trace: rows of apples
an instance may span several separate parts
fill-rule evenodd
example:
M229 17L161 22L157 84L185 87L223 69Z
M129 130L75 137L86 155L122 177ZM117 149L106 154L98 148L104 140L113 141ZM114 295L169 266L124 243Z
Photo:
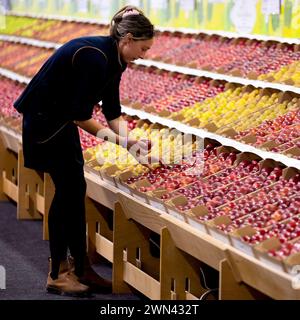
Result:
M163 71L155 68L146 68L142 66L133 66L128 68L123 75L121 83L121 100L134 103L135 102L139 102L142 108L147 109L152 108L154 112L158 113L164 110L173 113L186 107L191 106L196 103L215 96L224 90L224 83L209 81L209 79L192 77L177 73L172 73L167 71Z
M194 126L207 128L222 134L229 128L234 130L242 135L247 129L257 127L277 117L298 106L299 100L295 96L283 100L282 93L237 86L227 85L229 89L223 92L225 88L224 83L193 77L188 77L184 75L139 66L137 67L129 67L125 73L121 85L121 97L123 101L139 101L148 110L158 112L167 111L166 116L170 116L174 119L182 121ZM0 45L4 48L0 53L0 65L6 68L29 75L49 56L50 51L29 46L3 42ZM272 146L272 151L277 152L284 151L289 154L289 150L297 146L297 141L293 142L289 139L291 135L287 134L286 140L289 144L279 148L277 144ZM299 156L297 150L291 154L295 157ZM298 138L293 131L293 139ZM263 143L258 141L257 146ZM11 51L15 53L12 58ZM24 48L27 48L22 54Z
M152 156L152 164L154 167L159 166L158 159L159 158L168 163L173 163L181 158L190 154L200 145L200 142L194 139L185 139L185 143L183 143L183 136L181 132L160 126L156 124L152 124L146 121L140 120L134 123L134 128L131 123L129 130L129 137L137 140L140 139L146 139L151 141L152 148L148 161ZM144 166L140 165L134 156L124 148L109 142L106 142L99 145L95 148L90 148L85 151L85 157L88 162L87 167L91 162L91 166L96 166L96 170L103 170L113 165L115 169L111 176L115 177L124 171L130 170L135 177L141 170L146 173L150 171ZM173 166L172 169L178 173L182 171L183 167L179 166L177 167ZM189 176L184 183L189 183L194 180ZM171 172L169 177L165 176L166 180L174 178ZM153 183L153 182L150 175L149 181Z
M202 34L196 36L192 35L173 34L166 32L158 35L155 40L154 45L147 55L148 59L156 59L175 64L186 65L215 72L253 78L257 78L261 75L267 75L260 78L266 80L281 69L281 73L276 74L274 80L282 82L292 78L292 76L299 77L299 71L294 69L290 69L285 76L285 67L299 60L300 54L298 50L298 46L254 40L248 40L244 38L236 39L231 39L215 35L209 36Z
M85 155L89 156L89 160L103 161L98 170L103 171L114 165L115 169L112 176L117 179L119 175L125 172L129 172L133 175L124 182L130 188L152 196L159 190L159 200L168 205L173 206L180 214L192 215L198 208L205 208L205 212L195 218L198 222L208 222L220 217L227 216L229 220L215 227L223 233L231 233L238 229L250 226L256 232L242 237L242 241L251 245L255 245L273 237L277 238L283 245L299 236L297 226L297 217L299 213L299 199L297 195L300 190L300 177L298 173L293 175L289 178L283 176L283 168L278 165L262 163L255 157L251 159L245 159L234 150L218 148L211 144L207 145L202 153L198 145L190 140L191 153L187 156L183 150L179 151L177 143L183 138L180 132L173 133L169 129L133 120L130 123L130 135L135 138L144 137L158 143L159 152L165 151L164 143L170 146L171 164L155 165L152 170L137 164L136 160L124 148L113 145L107 142L103 143L99 141L87 139ZM16 98L23 88L7 79L1 79L1 87L4 92L1 111L7 116L17 116L16 112L11 106L11 100ZM104 123L104 119L100 109L96 107L94 115L98 120ZM185 155L180 162L174 164L174 160L183 154ZM181 202L177 203L172 201L181 196ZM149 184L138 184L147 180ZM280 255L273 250L271 254ZM291 228L291 224L296 224L295 228Z
M239 133L236 138L244 137L247 132L259 130L261 124L264 133L274 126L273 121L286 126L286 121L281 121L285 113L288 119L289 111L298 107L299 99L290 95L278 92L269 91L265 89L255 89L250 87L236 86L223 83L195 77L189 77L185 75L139 66L128 68L123 77L121 84L121 99L126 102L139 101L141 105L145 105L145 109L155 113L168 112L163 115L197 127L206 128L225 135L229 128L232 134L233 130ZM3 43L5 49L0 54L0 62L5 61L4 66L12 69L21 68L26 74L23 58L32 61L30 67L37 64L34 61L36 48L25 46L29 49L24 53L22 59L15 64L13 58L6 58L10 55L11 47L18 47L23 45ZM289 128L285 128L285 141L290 143L281 148L277 145L264 146L275 152L285 151L289 155L289 150L298 146L298 141L292 142L298 137L294 130L289 135ZM297 149L290 154L298 158ZM260 146L264 141L257 141L256 146ZM271 135L267 141L273 141ZM297 117L292 124L297 124ZM43 54L49 54L46 50ZM38 59L39 64L42 59ZM251 144L251 139L247 142Z
M268 254L284 259L291 254L299 253L299 245L290 244L300 238L300 173L292 168L283 168L280 164L270 161L260 161L254 157L246 159L248 155L240 154L227 150L216 148L209 144L200 156L199 152L194 152L190 159L184 159L181 164L169 165L164 165L144 173L139 176L132 176L125 182L132 191L133 195L145 192L146 198L151 199L155 198L162 203L166 211L172 214L174 210L187 221L191 219L205 226L206 232L213 234L212 229L228 237L228 242L237 237L239 231L247 229L247 234L239 235L239 241L255 250L255 246L270 240L276 239L280 245L276 250L272 249ZM203 162L196 161L197 157L201 158Z
M273 152L282 153L300 160L300 145L299 141L300 135L300 112L299 108L295 108L295 109L288 112L285 115L279 116L273 120L269 120L265 121L260 125L256 127L241 132L235 136L235 139L246 142L259 148L262 148Z
M263 89L255 89L243 86L229 88L229 89L215 97L207 99L199 103L195 103L192 107L185 108L176 113L171 114L173 119L179 119L184 122L199 127L204 127L210 124L214 125L215 131L220 132L227 128L231 128L238 132L258 126L264 121L274 119L280 115L284 114L289 110L297 107L298 99L294 98L289 100L282 100L282 92L269 92Z
M258 126L264 121L273 119L285 113L299 103L296 98L280 102L280 92L268 93L264 90L242 87L231 88L223 92L225 84L201 78L190 77L180 74L175 74L165 71L159 71L153 68L140 67L129 67L123 76L121 84L121 97L123 101L138 102L147 110L159 113L166 110L168 115L172 112L172 117L188 123L192 120L193 126L204 127L212 123L214 130L230 126L237 132ZM28 75L32 75L49 55L51 51L39 48L2 42L0 46L4 48L0 55L0 66ZM14 58L8 58L12 51L14 51ZM26 48L25 53L22 51Z
M159 114L188 124L200 128L204 128L224 135L229 130L239 137L239 133L243 136L245 131L259 126L263 123L267 123L280 117L285 115L291 110L298 108L299 102L299 98L295 95L291 95L278 91L263 89L258 89L248 86L241 86L226 84L214 81L209 82L205 79L169 73L165 71L159 71L154 68L147 68L139 66L130 68L125 72L121 84L121 97L124 104L138 101L140 104L132 103L132 106L142 108L147 111Z
M13 81L4 77L0 77L0 88L1 92L0 99L0 113L1 123L7 125L13 126L12 129L14 129L19 133L21 133L21 124L22 120L21 116L13 106L13 103L24 90L25 86L19 83ZM89 134L85 131L80 129L81 142L83 150L90 148L97 145L97 144L101 143L101 140ZM103 114L99 106L95 106L93 114L93 118L100 122L102 125L107 126L107 123ZM128 132L135 128L137 120L133 118L128 116L124 116L128 123Z
M158 70L141 67L130 67L123 76L121 87L121 96L122 100L128 100L132 102L139 102L149 107L150 105L157 112L164 110L170 112L174 112L210 97L213 97L224 90L224 83L213 84L207 79L199 79L195 77L189 77L179 74L173 74L161 71L158 75ZM9 43L4 41L0 43L0 66L26 76L30 77L34 75L42 65L45 60L51 55L53 51L21 44ZM12 51L15 54L11 55Z
M153 107L158 112L165 110L172 112L177 111L185 107L190 106L209 97L213 97L224 90L224 83L218 83L214 84L207 79L201 79L194 77L189 77L179 74L173 74L163 71L159 73L157 69L140 67L129 67L123 76L121 87L121 96L122 100L129 100L132 102L139 102L145 105ZM36 73L46 59L51 55L53 51L20 44L10 43L3 41L0 44L0 66L26 76L31 77Z
M186 35L178 32L174 33L166 32L157 32L153 46L146 56L149 59L159 60L174 64L190 66L201 69L244 77L255 78L262 80L279 82L299 86L300 84L300 75L299 66L300 52L297 45L291 45L268 41L248 40L244 38L240 38L232 39L215 35L210 36L203 34L194 35L190 34ZM52 42L63 43L73 38L89 35L107 35L109 32L107 25L98 25L85 23L35 19L30 23L29 18L8 16L8 27L1 32ZM22 20L26 26L22 27ZM17 29L15 25L19 26Z
M290 242L300 237L300 227L298 223L300 212L300 200L299 196L300 186L300 175L297 171L291 173L291 169L285 169L276 163L250 158L245 160L245 156L229 150L217 148L209 143L203 152L195 151L188 157L183 159L180 163L156 166L151 170L146 170L140 175L132 171L129 178L123 182L131 191L134 196L139 193L143 193L149 198L157 198L170 213L170 208L185 216L193 216L194 220L208 225L221 217L226 217L225 221L214 226L219 232L235 237L235 231L251 227L251 233L240 237L240 241L253 247L269 239L276 238L283 246L291 246ZM129 165L122 167L118 166L112 175L116 180L120 174L133 170ZM289 251L294 254L295 249ZM271 250L270 255L275 253ZM283 248L277 251L282 252ZM180 202L175 202L180 198Z
M298 110L293 110L283 116L278 117L272 121L265 121L262 125L251 130L246 131L236 138L243 138L247 134L256 134L256 141L255 145L258 146L262 145L266 142L273 141L278 142L278 144L284 144L285 148L288 141L292 148L299 144L299 141L294 141L298 144L291 145L291 143L299 137L299 127L300 115ZM2 95L1 96L1 110L4 115L8 117L17 117L18 115L16 111L12 106L12 102L16 99L23 89L24 87L2 77L1 82ZM90 135L83 133L83 142L84 148L87 148L96 144L97 144L98 140L94 140ZM94 116L99 116L99 120L105 124L105 120L99 110L96 107ZM272 151L276 151L276 147L272 146Z
M0 41L0 67L13 71L17 73L28 77L32 77L41 67L43 63L47 60L53 52L52 50L25 45L3 41Z

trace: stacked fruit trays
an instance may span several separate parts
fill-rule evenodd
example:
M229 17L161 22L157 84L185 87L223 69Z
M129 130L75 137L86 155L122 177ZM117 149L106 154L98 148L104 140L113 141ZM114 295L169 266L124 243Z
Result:
M287 94L270 89L256 89L250 86L242 86L231 84L227 84L223 81L215 81L202 77L189 76L157 69L153 67L133 66L126 70L121 83L121 97L123 104L168 118L182 122L197 128L202 128L215 132L233 137L240 133L260 125L265 121L274 120L278 115L282 115L298 107L298 95L291 93ZM1 42L2 49L0 57L0 66L31 77L41 66L44 61L52 52L52 50L5 42ZM12 50L15 58L8 58Z
M284 44L273 41L266 41L251 40L244 38L238 38L232 39L219 36L210 36L203 34L196 35L182 34L173 34L169 32L165 32L158 35L155 40L154 46L147 55L148 58L178 65L191 67L199 69L249 78L290 84L300 86L300 81L298 69L300 56L299 45Z
M214 34L173 32L166 31L164 32L157 32L154 45L147 55L148 59L156 60L170 64L185 66L218 73L272 82L298 86L300 85L299 63L300 56L299 49L299 44L293 44L281 42L273 40L267 41L243 38L231 38ZM2 31L3 34L10 34L58 43L63 43L73 38L88 35L107 35L109 32L109 26L102 24L52 20L24 17L8 16L7 28ZM24 22L25 27L21 26Z

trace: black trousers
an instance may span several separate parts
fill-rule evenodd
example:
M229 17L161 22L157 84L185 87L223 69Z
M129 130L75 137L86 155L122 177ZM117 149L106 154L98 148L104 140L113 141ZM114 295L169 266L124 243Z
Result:
M75 272L78 276L82 276L84 271L84 259L86 255L86 230L85 207L86 184L83 170L76 167L68 167L51 169L49 173L55 185L55 194L50 208L48 220L49 230L50 250L52 262L52 269L51 276L55 279L58 275L60 262L66 258L69 249L71 254L74 258L75 266Z
M61 130L50 139L44 143L38 143L39 133L43 125L46 127L47 123L40 121L30 114L24 114L23 119L23 149L25 166L34 169L44 171L49 173L55 185L55 194L49 211L48 224L49 229L50 251L52 263L52 271L51 276L57 278L59 271L60 262L66 258L69 249L71 254L74 258L75 268L75 272L80 277L83 273L84 260L86 257L86 233L85 210L85 203L86 185L83 168L84 162L81 147L79 134L77 126L71 121Z

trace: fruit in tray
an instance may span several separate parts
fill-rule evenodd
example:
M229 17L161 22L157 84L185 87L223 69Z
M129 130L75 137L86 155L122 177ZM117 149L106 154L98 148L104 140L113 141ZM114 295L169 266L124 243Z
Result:
M175 64L191 66L195 68L208 70L213 72L217 72L236 75L244 77L257 78L264 80L273 77L276 82L283 82L292 78L297 86L299 80L299 74L293 71L297 70L300 53L291 45L285 45L254 40L240 39L229 39L214 35L213 36L199 35L188 35L184 36L177 34L172 34L166 32L156 36L154 44L147 54L146 58L160 60Z
M80 132L81 144L83 150L84 150L97 146L98 144L103 142L103 140L93 136L85 131L81 129L80 128ZM92 117L104 126L107 127L107 122L104 115L103 114L99 105L95 105ZM137 123L137 120L129 116L123 114L123 118L127 121L128 127L128 132L129 132L135 128Z
M252 245L258 244L265 240L275 237L282 243L285 243L294 239L298 238L300 235L300 216L296 215L291 218L278 223L274 224L268 229L262 228L263 229L258 229L254 235L244 236L242 240ZM295 205L299 208L300 202L298 197ZM299 209L297 213L299 214Z
M237 75L243 77L258 78L262 80L281 82L294 85L300 85L299 66L300 52L295 49L292 45L285 45L254 40L240 39L229 39L214 35L210 36L202 35L186 35L184 36L177 33L172 34L167 32L156 35L154 44L151 49L147 54L147 58L151 59L162 60L173 64L186 65L215 72ZM11 34L53 42L64 43L73 38L90 35L108 35L108 26L102 25L102 26L84 23L37 19L7 16L7 27L2 33Z
M106 141L106 142L103 141L99 143L94 147L90 148L85 151L85 157L89 157L89 161L97 160L96 167L102 170L110 167L114 165L119 169L114 173L114 176L118 176L121 173L126 170L131 170L134 175L138 175L148 170L144 165L138 164L137 160L125 149L115 144Z
M26 45L0 41L0 66L9 70L11 70L25 76L32 77L39 69L45 61L53 52L53 50L50 50Z
M198 79L195 77L178 74L173 74L167 71L158 72L158 69L139 66L135 67L128 67L122 77L121 86L121 101L139 102L144 107L151 106L157 113L163 110L167 110L173 112L180 110L197 102L202 101L209 97L213 97L224 90L224 85L221 83L212 84L209 80L203 79Z
M205 193L212 192L217 189L230 184L236 181L246 177L253 173L257 171L257 166L250 162L243 161L237 166L233 166L235 157L231 160L227 159L233 154L231 152L227 158L226 164L227 162L228 167L221 171L207 177L203 180L197 182L192 185L187 189L179 189L176 193L170 194L165 198L169 199L179 194L183 195L188 199L192 199L197 197ZM223 157L220 154L219 157Z
M192 153L193 150L199 149L200 145L200 141L198 140L193 141L192 136L185 136L180 132L174 129L164 128L161 125L149 124L145 122L142 125L137 127L129 133L129 137L137 140L140 139L146 139L151 141L151 156L155 158L162 159L163 162L167 164L176 162L181 162L182 158Z
M300 111L297 107L297 99L292 99L292 104L291 109L295 109L288 112L284 115L279 116L272 120L266 120L260 125L244 131L239 132L235 137L236 140L241 140L250 135L255 136L255 140L252 144L259 144L264 142L264 137L270 134L278 132L279 134L282 129L284 129L287 127L296 125L300 123Z
M257 161L253 160L249 167L244 169L249 171L250 174L243 178L238 178L234 181L232 181L228 184L221 185L216 189L208 188L202 192L200 197L188 200L186 204L177 206L177 209L181 211L187 211L198 206L205 206L210 214L199 218L205 220L209 220L216 216L216 213L214 213L215 208L222 206L226 203L237 199L255 191L271 184L278 179L281 174L281 170L276 168L271 172L267 175L262 171L258 171L259 167Z
M284 66L278 70L270 72L266 74L259 76L259 79L268 81L285 83L290 85L294 85L298 87L300 86L300 62L296 61L292 63L285 66ZM298 60L300 59L300 56L298 51L299 56Z
M2 33L16 35L24 37L28 37L40 40L62 43L66 42L71 39L83 36L100 35L108 35L109 31L108 26L95 24L75 22L64 21L54 20L47 20L23 17L11 16L6 16L6 28L2 30L1 29Z
M276 250L277 249L272 249L268 251L268 254L272 257L282 260L292 255L300 252L300 239L294 242L287 242L282 244L281 247Z
M232 128L238 131L242 131L260 124L264 121L278 117L278 115L286 113L288 109L294 108L296 102L290 103L288 101L278 102L279 98L279 93L275 93L269 94L261 89L248 90L246 91L245 87L239 87L235 88L230 88L224 92L212 98L209 98L200 103L196 103L193 107L186 108L172 115L172 119L181 116L184 118L183 122L188 122L194 119L198 120L196 127L204 127L209 124L215 124L220 132L226 128Z
M1 29L1 33L5 34L16 35L23 35L20 30L25 30L30 29L36 27L39 22L39 20L37 19L25 17L19 17L6 15L5 28Z
M239 201L231 203L223 208L221 208L217 215L221 215L228 214L232 222L226 225L220 225L216 227L226 233L227 233L239 228L244 227L248 225L256 229L266 228L276 223L290 218L299 213L297 208L298 202L297 197L300 187L300 185L291 186L291 182L286 181L283 183L268 187L251 197L246 196ZM277 197L279 193L280 198Z
M294 158L299 159L300 142L298 137L297 139L290 141L280 145L277 147L272 147L270 150L273 152L283 153ZM289 151L292 149L293 149L293 151Z
M127 184L131 184L146 179L153 185L150 187L142 187L138 190L142 192L152 191L157 189L169 191L160 198L164 200L169 199L170 191L177 190L187 190L190 192L190 196L197 196L202 189L194 187L199 185L204 177L220 170L225 166L227 166L229 161L225 156L221 154L218 158L215 156L214 149L211 145L207 145L204 152L194 151L192 155L183 160L181 164L166 165L154 169L140 176L128 179ZM204 187L209 187L206 183Z
M300 122L299 124L293 125L288 126L270 134L262 137L261 136L256 138L256 142L253 145L258 146L262 145L267 142L272 141L277 144L279 145L295 139L300 137Z
M21 93L25 86L18 84L13 81L3 77L0 77L0 89L1 93L0 98L0 120L1 124L11 128L15 130L21 134L21 116L16 110L13 106L13 103Z
M261 209L265 205L272 204L278 201L278 196L290 197L295 195L298 191L298 187L297 183L300 179L300 175L299 174L294 177L288 180L280 177L278 182L270 186L264 187L258 191L241 198L242 199L232 202L228 203L226 206L219 208L214 211L218 215L230 214L231 219L233 220L242 216ZM263 168L262 170L266 175L273 170L271 168ZM280 173L280 170L277 170L278 174Z
M90 161L97 159L98 161L97 166L102 169L106 168L115 164L119 170L113 174L117 176L122 172L126 170L131 170L134 176L138 176L144 173L147 174L148 170L145 166L140 165L134 157L125 149L112 143L92 140L87 146L88 148L95 141L96 147L87 149L85 152L85 157ZM179 138L182 139L182 135L178 133L174 138L173 132L166 128L163 128L159 130L154 129L147 123L143 123L138 127L133 127L137 124L135 119L126 119L129 120L128 128L133 128L129 133L129 137L136 139L145 138L152 141L152 153L156 144L158 147L159 153L167 140L168 144L168 147L172 155L171 160L183 154L187 145L183 146L181 150L177 147L176 142ZM190 174L185 176L182 172L188 168L189 164L175 164L172 168L172 175L169 171L167 176L162 174L161 177L170 178L171 175L183 176L182 182L186 184L197 179ZM175 189L177 184L173 181L166 179L166 188ZM151 183L155 182L152 175L153 171L148 177ZM195 146L195 142L190 145L192 151ZM135 178L131 178L132 182L136 182ZM178 185L181 182L177 181Z

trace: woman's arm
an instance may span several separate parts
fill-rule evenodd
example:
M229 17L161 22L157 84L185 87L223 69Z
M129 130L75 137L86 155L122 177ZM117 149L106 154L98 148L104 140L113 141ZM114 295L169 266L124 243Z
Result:
M86 120L82 121L74 121L77 126L78 126L89 133L100 138L104 140L107 140L116 144L121 144L119 145L125 146L127 139L126 137L123 137L113 131L109 128L105 127L97 121L91 118L91 119Z
M113 120L109 121L108 120L108 124L110 128L110 129L119 135L124 136L122 137L127 137L128 135L128 125L126 120L121 116Z
M149 157L149 145L148 141L142 140L138 141L134 139L129 139L127 135L126 136L122 136L115 132L109 128L105 127L97 121L91 118L92 119L81 121L74 121L75 124L84 130L97 137L111 142L122 146L128 150L140 163L150 168L151 161L155 163L158 162ZM118 121L113 122L113 127L118 125Z

